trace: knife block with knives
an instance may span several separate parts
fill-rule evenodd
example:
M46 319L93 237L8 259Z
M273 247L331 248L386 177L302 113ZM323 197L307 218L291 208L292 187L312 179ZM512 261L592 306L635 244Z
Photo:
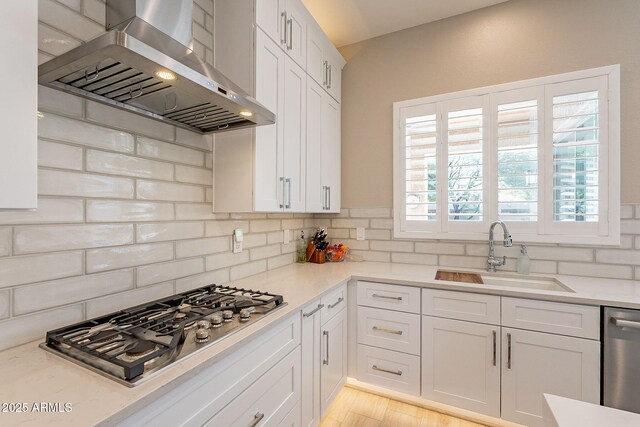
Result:
M326 262L326 250L328 246L328 241L326 241L327 234L324 229L318 229L314 235L312 239L308 244L306 252L307 262L322 264Z

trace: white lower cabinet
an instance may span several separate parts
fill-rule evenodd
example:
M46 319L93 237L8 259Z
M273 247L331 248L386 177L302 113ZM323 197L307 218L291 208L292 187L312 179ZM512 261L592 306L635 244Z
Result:
M228 427L265 426L278 426L300 402L300 347L290 353L235 399L221 411L203 425L209 427L223 426Z
M302 387L301 416L303 427L313 427L318 425L320 421L320 374L321 352L321 319L320 310L324 307L318 299L303 309L302 314L301 340L302 352Z
M333 317L322 326L321 349L320 394L320 400L321 416L325 415L331 404L339 392L346 381L347 373L347 311L344 309Z
M422 325L422 398L440 402L495 417L500 417L500 327L496 326L427 316L423 316Z
M598 404L600 400L600 345L598 341L502 327L502 418L532 427L543 427L543 393L547 393Z
M357 351L357 364L358 380L364 382L409 394L418 396L420 393L420 357L413 355L398 352L359 344Z

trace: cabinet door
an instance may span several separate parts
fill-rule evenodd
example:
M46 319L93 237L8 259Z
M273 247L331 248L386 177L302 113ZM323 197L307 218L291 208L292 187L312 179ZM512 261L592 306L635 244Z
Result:
M303 309L302 314L302 366L301 371L302 375L301 396L302 422L302 427L309 427L318 426L320 419L320 367L321 359L320 310L322 307L318 299Z
M422 397L435 401L495 417L500 417L500 373L499 328L495 326L427 316L423 316L422 329Z
M322 88L314 81L308 77L307 82L306 152L306 212L320 213L324 212L325 203L324 194L325 196L324 184L322 183L323 157L322 136L324 132L322 116L323 106L323 99L326 95Z
M37 2L4 1L0 3L0 21L4 37L0 37L0 52L2 52L4 66L0 70L2 81L6 83L3 88L3 101L0 106L0 123L2 130L2 143L0 143L0 209L29 209L37 207L37 101L37 43Z
M327 59L329 68L328 70L327 85L327 89L331 96L339 102L341 101L341 89L342 71L338 61L330 57Z
M287 40L285 44L285 49L290 57L302 68L306 70L306 46L307 42L306 37L307 30L306 17L306 12L302 3L300 0L286 0L285 11L286 9L286 32Z
M543 393L547 393L592 403L598 404L600 400L600 342L591 340L502 327L502 418L532 427L543 427Z
M283 161L285 118L284 107L285 87L285 60L286 56L282 50L258 28L256 38L256 100L276 114L276 123L272 125L260 126L255 129L255 171L254 182L255 188L255 211L272 211L283 210L283 188L284 184Z
M280 46L284 47L285 45L284 35L285 17L285 0L256 0L256 23L264 32L269 37Z
M326 41L326 36L317 28L311 22L307 28L307 56L306 69L308 74L315 82L324 87L326 83L324 48Z
M284 207L285 211L300 212L305 211L306 131L306 72L288 57L285 57L284 96L284 175L285 180L284 191Z
M347 310L343 310L330 320L322 327L321 362L321 413L323 417L346 380L347 370Z
M340 104L324 93L322 108L322 151L321 155L322 175L322 185L324 189L326 202L324 204L325 208L325 212L332 212L339 213L341 206L341 129L340 125L341 121L341 113Z

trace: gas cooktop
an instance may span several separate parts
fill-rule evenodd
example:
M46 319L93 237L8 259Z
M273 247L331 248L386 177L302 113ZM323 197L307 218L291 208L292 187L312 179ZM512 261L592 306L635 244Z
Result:
M257 291L225 286L211 285L158 300L47 332L45 341L40 347L104 375L128 386L133 386L149 378L173 363L199 351L286 305L282 296Z

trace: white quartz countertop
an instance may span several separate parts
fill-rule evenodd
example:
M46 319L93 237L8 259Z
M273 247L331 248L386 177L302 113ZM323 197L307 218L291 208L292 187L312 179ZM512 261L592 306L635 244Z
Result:
M601 427L605 426L626 427L635 427L640 426L640 414L633 413L567 398L553 395L545 394L544 420L546 427Z
M0 352L0 403L26 403L29 409L28 413L14 413L0 412L0 426L22 425L75 426L115 424L234 351L238 346L251 340L265 328L300 310L314 299L351 279L367 280L406 285L427 287L591 305L608 305L640 309L640 282L567 276L554 276L575 292L546 291L435 281L434 276L439 267L402 264L361 262L291 265L233 282L235 286L257 289L283 295L288 305L223 340L192 356L174 364L170 368L136 387L129 388L39 348L37 341ZM58 403L63 410L65 402L71 404L71 412L31 412L32 406L41 402Z

